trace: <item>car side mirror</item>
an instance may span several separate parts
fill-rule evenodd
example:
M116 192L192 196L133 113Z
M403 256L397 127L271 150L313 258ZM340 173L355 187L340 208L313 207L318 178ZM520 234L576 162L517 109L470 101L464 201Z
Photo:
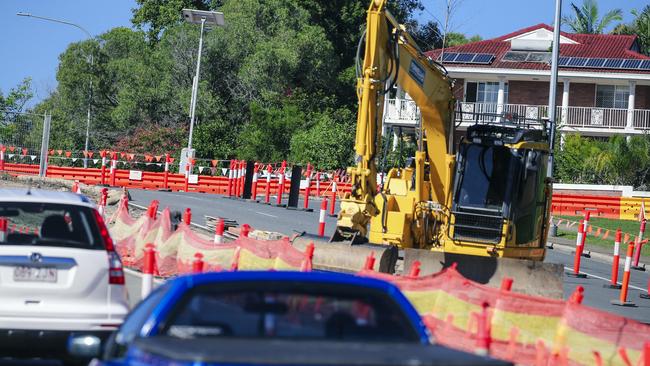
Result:
M72 333L68 339L67 348L68 354L76 358L83 358L85 359L99 357L101 354L102 346L102 342L101 338L95 335L83 334L76 334Z

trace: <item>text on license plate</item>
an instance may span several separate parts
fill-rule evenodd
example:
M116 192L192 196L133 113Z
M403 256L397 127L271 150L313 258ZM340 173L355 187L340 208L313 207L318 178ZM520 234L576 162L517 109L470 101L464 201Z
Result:
M57 269L53 267L38 267L22 266L18 266L14 268L14 281L21 281L44 282L57 282Z

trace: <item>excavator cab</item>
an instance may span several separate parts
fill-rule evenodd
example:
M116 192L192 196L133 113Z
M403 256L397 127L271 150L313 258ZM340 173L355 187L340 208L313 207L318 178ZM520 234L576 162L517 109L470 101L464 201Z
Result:
M496 256L517 257L538 260L544 259L544 245L546 237L546 215L549 198L547 186L548 146L547 132L543 125L538 128L525 127L515 124L499 123L501 124L477 124L468 128L466 137L460 141L457 152L451 212L452 218L449 229L449 237L453 243L451 247L483 246L488 253ZM515 255L518 250L522 255Z

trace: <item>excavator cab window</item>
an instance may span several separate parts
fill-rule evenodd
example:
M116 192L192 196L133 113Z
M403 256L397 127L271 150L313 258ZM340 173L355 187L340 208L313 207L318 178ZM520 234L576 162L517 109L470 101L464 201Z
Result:
M521 176L513 198L513 218L516 231L516 238L515 242L518 244L526 244L538 240L541 234L542 223L545 207L545 185L544 180L546 176L546 172L548 157L546 152L535 150L520 150L522 163Z
M457 189L456 200L457 209L467 209L486 210L501 214L507 211L506 203L508 197L510 177L514 158L509 148L501 146L491 146L471 143L461 145L460 156L461 167Z

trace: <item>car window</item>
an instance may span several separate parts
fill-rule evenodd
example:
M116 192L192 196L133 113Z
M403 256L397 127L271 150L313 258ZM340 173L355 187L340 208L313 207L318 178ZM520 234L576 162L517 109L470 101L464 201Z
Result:
M157 288L146 298L137 305L129 314L115 334L107 344L104 358L108 360L120 358L124 356L129 344L138 336L144 324L153 310L166 294L169 287L164 285Z
M90 249L105 249L98 230L91 208L83 206L62 204L27 202L0 202L0 220L6 221L7 232L4 241L0 245L26 245L67 247Z
M167 323L163 334L180 338L215 337L272 338L360 340L365 341L418 341L417 334L397 303L385 294L365 289L358 291L335 291L334 287L321 292L286 289L233 288L226 291L218 286L203 286L185 296Z

